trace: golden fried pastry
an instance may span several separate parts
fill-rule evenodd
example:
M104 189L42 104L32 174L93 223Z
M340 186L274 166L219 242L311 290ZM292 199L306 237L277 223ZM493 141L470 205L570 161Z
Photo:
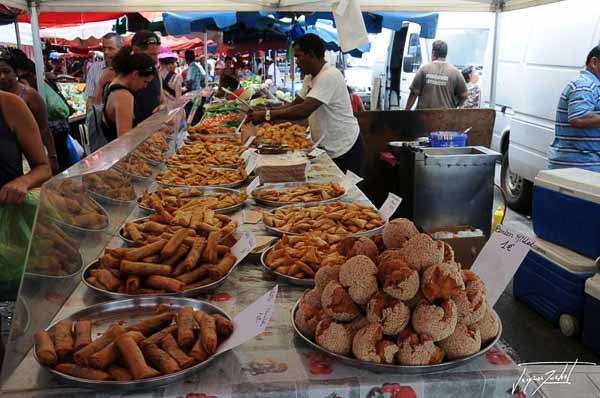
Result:
M308 289L303 292L303 294L300 299L300 303L302 303L321 308L321 291L319 291L315 289Z
M346 290L338 283L331 280L323 290L321 297L321 304L326 315L337 321L344 322L351 321L361 315L359 307L354 303Z
M418 230L412 221L402 218L391 220L385 227L383 233L383 241L387 249L398 249L402 247L406 241L418 234Z
M340 284L344 287L348 289L348 293L354 302L360 305L366 305L369 300L378 290L377 277L377 268L373 262L367 257L362 255L358 255L349 259L340 267L339 278Z
M310 304L311 303L300 303L298 308L294 316L295 323L300 331L305 335L311 338L315 338L315 333L317 326L321 320L329 319L325 314L320 305L320 303L318 307Z
M152 174L152 170L150 165L137 154L134 152L122 160L116 163L115 167L128 173L132 175L144 178L150 177Z
M361 232L365 232L383 225L384 221L375 209L366 204L354 203L335 202L311 207L286 207L263 213L263 223L285 233L302 233L314 231L320 231L332 234L351 234Z
M160 162L164 161L164 153L169 150L169 146L163 134L159 132L152 135L145 141L136 148L136 153L137 153L147 159L155 161Z
M380 359L381 363L389 364L393 364L396 356L400 348L394 343L388 340L382 340L376 344L376 352Z
M403 245L401 253L410 266L420 272L421 272L431 265L439 264L443 261L444 253L444 246L442 242L433 240L429 235L421 233L412 237Z
M466 290L476 290L485 296L486 292L485 284L482 281L477 274L470 270L463 270L461 271Z
M113 169L84 175L83 177L83 181L86 188L91 191L115 200L130 201L135 199L136 195L130 176Z
M339 283L339 273L341 264L337 265L321 267L315 274L315 290L321 293L330 281L334 281Z
M480 331L480 335L482 344L486 345L491 341L498 335L499 329L499 324L498 319L495 313L486 301L484 304L485 309L483 317L478 321L475 322L471 325L472 329L477 329Z
M399 333L408 325L410 317L410 310L403 302L393 299L382 292L377 292L369 301L366 308L367 320L372 323L376 323L381 324L385 335L396 335Z
M463 358L476 353L481 349L481 338L479 329L474 328L463 324L456 326L454 333L447 338L440 341L439 344L445 352L448 359L454 359Z
M371 323L357 331L353 339L352 346L352 352L357 359L370 362L381 363L381 358L377 351L377 344L383 340L383 331L381 325L375 323Z
M228 136L221 137L217 136L213 136L196 134L191 134L186 138L191 142L196 143L200 142L205 143L233 144L241 144L241 135L239 134Z
M194 205L203 206L213 210L223 209L237 205L243 202L247 199L247 195L245 191L211 192L196 188L188 190L177 188L160 188L152 193L145 191L142 197L138 201L141 206L155 210L155 211L162 207L166 211L171 214L181 208Z
M275 124L267 123L261 124L258 128L255 141L253 142L253 146L265 143L275 143L285 145L293 150L307 149L312 148L313 144L311 140L307 137L306 128L301 125L288 122Z
M373 261L377 261L377 259L379 252L376 245L370 238L364 237L345 237L339 244L337 250L343 255L347 257L353 257L359 255L364 255L368 257Z
M338 323L330 319L321 320L316 327L315 336L315 341L320 345L328 350L343 355L348 355L351 351L353 338L355 333L349 324Z
M284 189L262 189L254 192L253 195L255 198L277 202L286 203L303 203L323 201L337 198L345 193L345 189L337 183L307 183Z
M397 260L409 267L409 265L404 258L400 249L388 249L380 253L377 259L377 264L380 269L386 266L388 262L393 260Z
M68 224L83 228L98 230L105 229L108 225L108 218L106 214L102 209L89 195L85 190L83 184L80 184L71 179L67 179L47 188L44 193L45 199L42 203L48 215L54 218L59 219Z
M409 267L401 260L394 260L386 262L384 266L379 268L379 279L383 286L383 291L392 297L399 300L411 300L419 291L419 275L417 271Z
M455 266L455 264L443 263L431 266L424 271L422 277L422 288L423 294L429 301L433 301L437 299L448 299L466 289L460 272Z
M238 165L242 165L243 161L240 155L246 148L242 145L222 144L212 144L198 143L200 144L186 145L179 149L177 154L170 157L166 162L171 167L187 165L195 165L216 167L221 166Z
M226 169L212 168L195 165L184 165L173 168L169 168L160 172L156 178L158 182L165 184L181 186L217 186L243 182L247 178L247 174L243 168L237 169Z
M457 322L457 311L455 303L451 300L443 300L440 305L431 304L423 300L413 309L412 320L412 326L415 331L420 334L425 334L431 336L435 342L445 339L454 332Z
M452 296L452 298L457 307L458 313L458 324L463 324L470 325L482 319L486 312L485 296L478 289L467 289L465 290L461 290Z
M440 347L436 346L431 337L427 335L421 335L416 333L408 327L399 335L398 342L399 350L397 356L398 362L402 365L420 366L427 365L432 365L440 363L443 359L445 355L444 351Z

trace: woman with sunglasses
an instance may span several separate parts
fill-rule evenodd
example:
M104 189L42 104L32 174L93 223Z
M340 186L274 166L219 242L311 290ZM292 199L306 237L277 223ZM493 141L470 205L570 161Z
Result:
M111 141L131 130L135 126L134 115L134 99L137 92L147 87L150 82L154 79L157 73L154 60L150 56L140 53L131 53L131 47L123 47L115 57L112 62L112 66L115 71L116 76L107 88L104 94L103 105L102 129L107 141Z

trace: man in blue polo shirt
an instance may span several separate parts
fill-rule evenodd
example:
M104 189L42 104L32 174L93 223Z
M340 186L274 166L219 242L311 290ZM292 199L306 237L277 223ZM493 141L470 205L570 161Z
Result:
M586 67L575 79L568 83L561 95L556 115L555 132L555 138L548 151L549 168L553 169L557 168L574 167L582 168L593 171L600 172L600 44L591 50L586 59Z

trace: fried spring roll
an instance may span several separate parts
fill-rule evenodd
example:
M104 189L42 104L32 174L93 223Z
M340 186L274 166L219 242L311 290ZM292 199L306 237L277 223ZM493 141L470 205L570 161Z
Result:
M155 242L142 246L138 248L128 250L124 255L124 259L131 261L138 261L146 257L152 256L152 255L160 253L160 252L167 242L166 240L160 240Z
M107 371L115 381L129 381L133 380L133 376L131 374L126 368L115 365L112 365L108 367Z
M204 278L208 276L209 270L208 265L201 265L195 269L190 272L177 276L176 279L186 284L190 284Z
M107 381L111 380L111 375L105 372L91 368L87 367L82 367L78 365L71 363L63 363L56 365L55 370L62 373L70 375L75 377L87 379L92 380L103 381Z
M151 275L170 275L172 271L172 267L168 265L146 263L129 261L127 260L122 260L120 269L122 273L132 275L130 274L144 276Z
M82 214L74 217L73 224L82 227L86 227L96 229L100 229L106 224L106 220L105 216L99 214L93 213L85 213L87 214Z
M144 345L151 344L159 344L161 340L169 334L173 334L174 333L178 330L178 326L176 325L171 325L155 333L141 342L141 346L143 347Z
M120 265L120 259L116 257L111 254L106 254L101 257L100 258L100 268L105 268L109 269L111 268L118 269Z
M41 364L48 366L54 366L57 362L58 357L55 349L54 344L49 334L45 330L41 330L36 332L34 336L34 340L36 345L36 354L38 359Z
M139 380L159 376L160 372L150 367L146 362L143 354L138 345L133 338L127 335L120 335L115 342L120 354L127 364L129 370L135 380Z
M209 268L209 275L211 279L216 280L220 279L228 273L235 263L236 257L230 254L229 254L224 257L215 265Z
M216 323L216 327L217 335L220 341L226 340L233 332L234 327L232 322L230 320L219 314L215 314L211 316L213 316Z
M166 259L162 262L163 264L173 266L179 262L189 251L191 247L185 244L181 244L177 249L177 250L174 255ZM176 270L174 270L174 275Z
M175 315L174 313L164 313L146 319L142 321L127 327L127 331L138 331L145 336L149 336L155 332L165 328L171 323Z
M75 327L75 343L74 350L78 351L92 342L91 333L91 320L81 320L76 322Z
M108 330L100 337L89 344L83 348L75 352L74 357L75 363L81 366L86 366L88 363L88 359L91 355L105 347L109 344L116 338L126 332L120 325L116 324L112 324Z
M164 290L168 292L181 292L186 284L173 278L163 276L155 275L151 275L146 279L145 284L151 288L160 290Z
M88 358L88 364L93 367L97 369L104 369L115 362L119 357L119 351L114 341L107 346L93 354ZM137 331L130 331L125 333L127 335L131 337L137 344L144 340L144 335Z
M143 347L143 351L145 355L149 362L160 370L164 374L169 374L177 372L181 370L181 369L177 362L166 352L161 349L155 344L148 344Z
M194 242L189 252L186 257L176 268L179 272L183 273L192 269L195 267L207 245L205 238L197 238Z
M55 326L53 332L54 341L54 345L56 352L60 358L65 358L72 354L74 349L74 343L72 334L72 330L73 322L69 320L60 320Z
M87 277L86 280L89 284L99 289L106 290L108 289L98 281L96 277Z
M178 311L176 320L178 328L177 335L177 340L178 344L182 349L186 349L192 346L194 342L194 313L193 308L188 306L182 308Z
M151 221L145 223L140 226L138 226L138 228L142 228L143 231L149 233L162 233L167 231L168 225L161 224L157 222Z
M125 225L125 231L128 237L130 237L133 241L138 242L143 240L143 236L140 232L136 225L133 223L129 223Z
M161 340L160 344L161 348L165 351L172 357L173 357L180 367L180 368L184 369L194 365L196 361L193 357L187 355L181 350L172 334L168 334Z
M194 316L199 326L200 330L200 336L203 348L209 356L214 354L216 352L218 340L217 341L216 321L214 317L202 311L195 311Z
M109 290L111 291L115 291L119 288L120 284L120 280L113 275L109 270L105 269L99 269L96 276L97 280Z
M207 353L203 346L202 342L202 338L203 337L199 336L193 346L190 352L189 351L189 356L190 356L195 359L199 363L204 361L209 358L210 355Z
M217 246L217 251L218 255L222 256L230 252L230 248L229 246L220 244L220 245Z
M123 258L123 257L127 251L131 250L131 249L124 247L121 247L117 248L107 248L105 249L105 253L106 255L110 255L114 257L119 259Z
M182 244L184 239L188 236L189 232L188 229L182 229L177 231L163 248L161 251L162 258L168 258L173 256L177 251L178 247Z
M141 281L139 276L135 275L128 275L127 278L125 291L128 293L133 294L137 292L137 291L140 287Z
M208 285L216 281L210 278L207 278L200 281L186 285L183 288L184 291L201 287Z
M160 263L161 256L159 254L155 254L155 255L143 258L141 262L148 263Z
M217 231L213 232L210 232L208 236L206 247L204 251L204 259L208 262L212 264L217 263L218 257L217 247L221 236L221 234Z

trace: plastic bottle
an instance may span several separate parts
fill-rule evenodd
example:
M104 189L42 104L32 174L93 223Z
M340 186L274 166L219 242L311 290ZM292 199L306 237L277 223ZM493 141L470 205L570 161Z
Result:
M502 206L498 206L498 207L494 213L493 218L493 226L492 231L495 231L497 225L501 224L504 216L504 209Z

